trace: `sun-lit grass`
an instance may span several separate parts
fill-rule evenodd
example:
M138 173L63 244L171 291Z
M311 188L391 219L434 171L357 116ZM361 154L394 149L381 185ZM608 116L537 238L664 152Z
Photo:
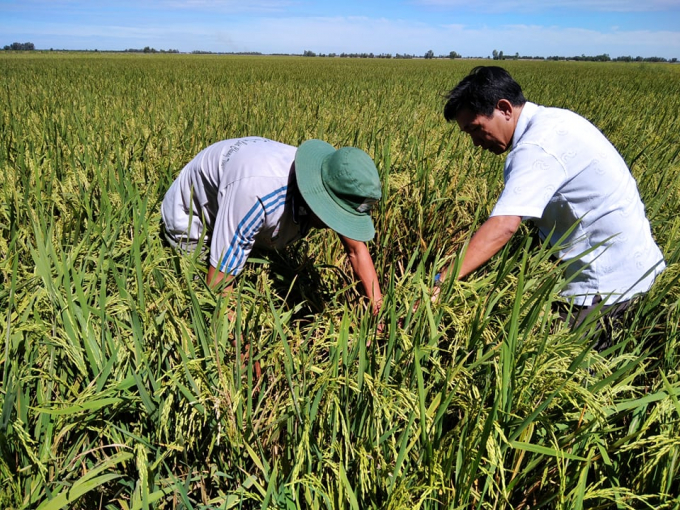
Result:
M523 227L505 250L464 282L447 281L439 304L428 301L433 273L461 249L475 227L487 217L502 187L502 159L474 149L442 116L442 94L482 61L408 61L226 56L50 54L0 55L0 282L0 374L0 508L136 508L678 508L680 504L680 382L678 373L680 278L680 66L559 62L503 62L534 102L574 109L597 124L630 163L668 268L631 314L614 347L600 355L590 349L590 326L572 333L557 321L551 306L563 281L549 248L536 242L530 227ZM238 293L227 302L204 285L203 268L195 258L180 258L162 245L159 236L159 203L176 174L199 150L220 139L258 134L296 146L310 137L365 149L375 160L383 182L383 199L375 211L376 239L370 245L385 294L382 335L355 289L340 244L331 232L317 232L284 254L257 253L238 282ZM254 378L254 360L262 364L263 378ZM227 320L226 308L235 309L236 321ZM240 362L247 345L253 356Z

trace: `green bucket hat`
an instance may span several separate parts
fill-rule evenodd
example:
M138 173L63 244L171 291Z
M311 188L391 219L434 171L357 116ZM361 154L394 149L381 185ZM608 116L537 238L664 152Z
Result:
M327 226L345 237L359 241L368 241L374 237L375 230L369 213L372 207L381 197L381 186L377 170L373 161L364 151L353 147L346 147L336 150L332 145L320 140L308 140L298 147L295 157L295 171L298 188L308 206Z

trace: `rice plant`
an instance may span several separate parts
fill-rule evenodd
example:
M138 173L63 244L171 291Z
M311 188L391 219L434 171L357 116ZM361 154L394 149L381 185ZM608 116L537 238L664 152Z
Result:
M592 351L593 325L571 331L558 321L553 306L564 280L550 248L537 242L527 226L490 263L463 281L446 281L439 303L429 302L433 274L461 252L474 229L487 217L502 187L502 158L481 153L442 119L442 95L479 62L166 55L35 54L1 55L0 188L0 300L1 320L0 507L9 509L408 508L680 508L680 381L679 377L680 231L680 68L674 65L558 62L505 62L531 101L573 109L596 123L618 148L631 167L668 266L649 293L632 310L614 345L603 354ZM370 246L386 297L380 318L372 317L356 291L339 242L330 232L317 232L283 254L256 253L228 300L207 287L198 257L181 257L164 247L159 236L159 201L180 169L202 148L223 138L257 135L296 145L311 137L364 149L375 159L383 184L383 198L374 214L377 236Z

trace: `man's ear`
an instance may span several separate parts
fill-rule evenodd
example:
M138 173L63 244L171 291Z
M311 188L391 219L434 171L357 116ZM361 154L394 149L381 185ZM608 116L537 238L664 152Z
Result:
M496 105L496 109L500 111L507 119L511 118L513 113L514 108L512 104L506 99L500 99Z

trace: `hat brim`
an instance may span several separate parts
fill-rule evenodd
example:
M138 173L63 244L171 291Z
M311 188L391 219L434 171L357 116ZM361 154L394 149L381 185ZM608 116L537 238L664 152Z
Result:
M364 242L373 239L375 232L373 222L369 214L348 211L337 204L330 195L324 186L321 173L321 168L325 158L336 151L333 146L321 140L308 140L299 146L295 155L295 171L298 188L304 200L315 215L327 226L343 236L358 241Z

